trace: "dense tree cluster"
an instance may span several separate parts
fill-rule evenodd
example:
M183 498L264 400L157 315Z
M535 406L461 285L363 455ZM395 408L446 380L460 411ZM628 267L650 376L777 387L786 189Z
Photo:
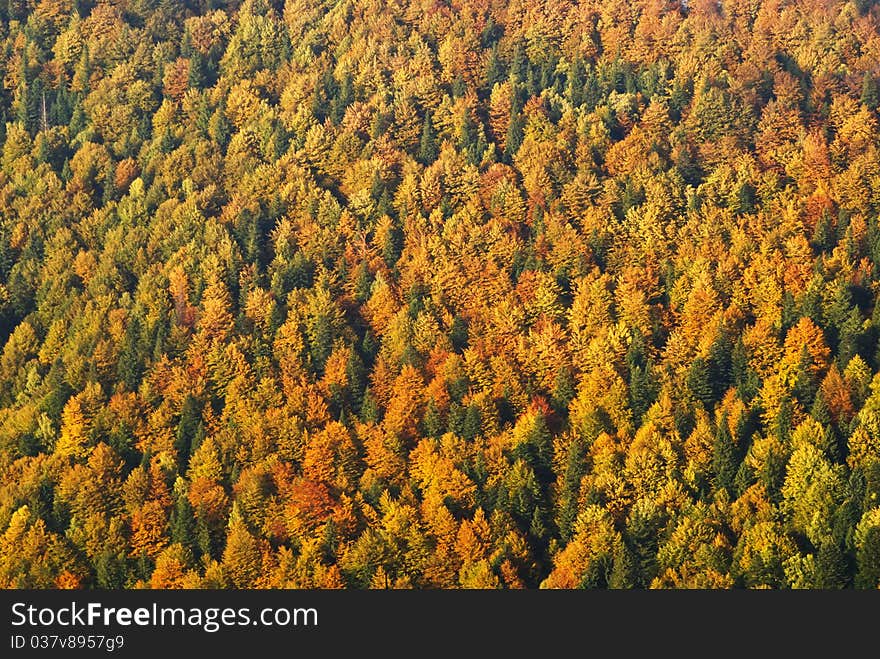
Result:
M73 588L413 587L418 588L878 587L880 583L880 67L880 8L870 0L96 0L0 0L0 587Z

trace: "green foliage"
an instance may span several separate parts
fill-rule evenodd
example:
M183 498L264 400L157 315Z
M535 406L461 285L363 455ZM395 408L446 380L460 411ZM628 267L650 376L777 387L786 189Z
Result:
M418 161L427 166L433 163L437 158L438 154L437 137L430 114L426 114L423 122L417 157Z

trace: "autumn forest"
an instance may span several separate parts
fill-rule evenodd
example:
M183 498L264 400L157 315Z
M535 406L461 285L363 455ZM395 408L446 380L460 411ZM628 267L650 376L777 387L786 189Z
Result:
M0 0L0 588L813 588L878 588L880 566L880 5L864 0Z

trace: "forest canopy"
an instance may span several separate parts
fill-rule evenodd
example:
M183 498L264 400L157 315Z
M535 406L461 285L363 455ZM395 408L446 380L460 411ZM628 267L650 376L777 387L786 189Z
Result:
M880 8L871 0L689 0L0 0L0 588L877 588L880 583Z

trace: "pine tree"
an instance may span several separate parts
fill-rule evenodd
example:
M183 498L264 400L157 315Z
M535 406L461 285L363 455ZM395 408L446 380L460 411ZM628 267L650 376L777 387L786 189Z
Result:
M432 121L430 113L426 113L422 130L417 160L425 166L432 164L437 158L439 152L436 141L436 133Z
M540 70L537 66L530 62L527 65L524 87L527 98L539 96L541 92L540 77Z
M836 243L836 238L831 223L830 215L826 209L822 213L816 223L811 240L811 245L818 253L827 253L831 251Z
M743 495L756 481L756 476L753 469L746 460L741 461L734 480L734 485L735 493L738 497Z
M518 151L522 143L524 136L525 120L520 109L515 93L510 114L510 120L506 137L505 146L505 154L508 158L512 158Z
M403 231L396 221L393 221L382 242L382 253L383 259L389 268L394 268L401 255L404 244L404 238Z
M798 401L806 408L810 408L814 401L818 388L812 369L813 361L806 346L804 346L801 351L793 392Z
M72 112L72 98L68 90L66 76L62 75L55 93L54 101L51 105L50 114L50 121L53 125L60 126L68 126L70 121Z
M726 333L722 333L718 339L711 345L707 363L709 370L714 399L719 400L724 396L732 382L732 373L731 358L733 345Z
M846 559L838 544L830 539L821 544L815 560L816 580L816 587L823 589L840 589L845 588L848 582Z
M505 74L503 65L498 56L497 46L493 45L490 53L485 76L486 82L486 88L490 93L496 83L504 82Z
M625 359L629 376L629 404L635 424L640 424L644 415L653 403L656 397L656 388L651 375L652 365L645 355L644 339L640 331L635 331Z
M830 436L835 437L836 435L834 428L833 419L831 415L823 393L820 389L816 395L812 406L810 410L810 416L820 424Z
M174 486L175 500L171 515L171 541L191 550L195 550L197 546L196 537L196 523L192 507L187 497L183 480L179 476Z
M586 73L583 88L583 107L588 112L593 112L603 99L603 92L595 67L589 64L585 66Z
M750 401L756 394L760 385L759 379L753 368L749 365L749 357L741 336L739 336L734 346L731 356L731 371L733 384L737 387L737 392L740 399L746 402Z
M472 441L481 434L482 424L481 416L479 408L475 405L469 405L466 409L463 421L462 433L462 437L468 441Z
M729 492L733 490L738 467L735 447L729 431L727 415L724 414L719 422L713 446L712 459L713 485L716 490L725 489Z
M129 391L137 391L142 372L142 365L139 353L139 342L141 334L141 324L139 319L136 315L132 315L126 328L118 359L117 374L120 381L124 383Z
M880 587L880 527L872 526L866 532L862 543L857 549L856 555L857 569L855 583L857 588L874 590Z
M456 315L453 319L449 332L449 337L453 350L460 353L468 347L469 336L468 335L468 327L466 321L460 315Z
M185 469L190 457L197 447L193 445L201 422L201 410L197 400L192 395L187 395L183 404L177 429L175 443L175 449L177 450L181 466Z
M634 557L624 542L620 541L615 543L612 555L612 563L611 570L608 580L608 588L613 589L631 589L635 587L637 577Z
M571 401L576 397L576 387L577 383L570 367L565 366L558 371L555 381L552 402L554 409L560 414L565 414Z
M322 374L327 359L332 351L333 333L333 328L331 320L328 314L324 313L317 313L310 320L307 326L307 334L311 364L314 371L318 374Z
M354 100L354 91L352 74L347 70L343 75L340 83L338 92L331 102L331 118L334 124L339 124L342 120L346 110Z
M379 343L371 330L367 328L361 341L360 352L364 360L365 364L369 369L373 364L379 349Z
M204 88L207 84L209 80L205 58L198 50L194 50L189 57L188 74L188 79L187 84L189 88L198 90Z
M453 401L450 405L447 414L447 424L446 431L459 437L463 436L464 430L463 428L464 424L465 409L459 402Z
M465 95L467 91L467 86L463 77L460 73L456 75L451 88L451 91L453 98L459 98Z
M703 358L697 356L692 363L687 374L687 384L690 391L694 397L708 408L714 400L714 394L708 366Z
M658 572L657 557L659 542L658 537L660 518L637 513L629 515L626 525L626 535L633 554L636 575L638 580L637 585L643 588L649 586Z
M350 354L346 364L346 377L348 384L349 399L352 407L356 412L360 412L360 407L363 401L366 384L367 372L362 360L353 345L350 350Z
M540 506L536 506L533 510L529 526L529 532L532 537L539 539L543 539L548 534L548 528L544 520L545 515Z
M861 95L860 100L870 111L876 111L880 102L880 89L878 89L878 82L870 73L866 71L863 78Z
M503 32L502 28L496 24L493 17L490 14L487 19L483 30L480 36L480 42L482 47L485 48L493 47Z
M523 41L520 39L515 44L510 66L510 80L515 85L524 81L527 74L528 62Z
M578 107L583 104L584 100L585 72L583 61L580 56L574 58L569 70L566 91L566 96L573 107Z
M466 155L468 162L472 165L478 165L482 156L482 150L479 149L479 137L478 132L473 122L467 115L461 125L459 136L459 149Z
M422 424L423 428L423 432L425 436L439 438L444 429L442 417L433 398L431 398L428 402Z
M226 116L225 98L213 114L209 123L209 134L212 141L218 145L221 149L225 149L228 144L232 134L233 127Z
M378 423L380 417L380 413L378 405L368 386L364 392L363 399L361 403L360 414L362 421L366 423L373 422Z
M87 126L87 121L85 111L84 111L81 99L77 97L73 103L73 108L68 126L68 131L72 138L80 134ZM65 178L69 181L69 176Z
M860 313L858 307L853 306L849 311L844 321L839 328L838 333L839 338L837 352L836 361L840 369L844 370L851 359L860 352L862 335L862 329L863 321Z
M557 523L562 539L569 542L573 534L573 527L579 511L579 500L581 480L587 471L587 451L585 443L579 435L575 435L570 442L567 453L562 488L559 497Z
M369 299L373 280L372 276L366 262L361 262L356 271L354 286L354 297L359 303L363 304Z
M96 577L97 584L101 589L108 590L113 590L122 589L125 585L126 577L128 569L124 556L121 556L109 550L101 553L97 558L95 563Z

